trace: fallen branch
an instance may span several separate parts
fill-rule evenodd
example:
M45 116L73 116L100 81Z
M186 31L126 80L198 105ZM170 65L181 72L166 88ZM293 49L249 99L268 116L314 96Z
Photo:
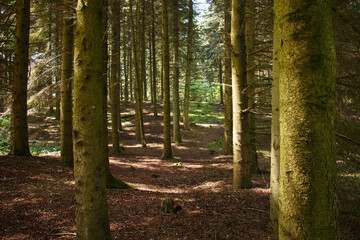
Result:
M355 145L360 147L360 143L352 139L340 134L336 133L336 136L341 139L346 141L349 142L353 143Z
M267 214L271 214L269 212L264 210L253 208L244 208L242 209L255 211L262 212Z

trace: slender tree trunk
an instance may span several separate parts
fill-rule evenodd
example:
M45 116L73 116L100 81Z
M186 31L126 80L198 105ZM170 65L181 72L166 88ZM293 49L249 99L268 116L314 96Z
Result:
M280 140L279 117L279 78L278 59L279 43L277 35L278 35L278 29L274 28L273 45L273 70L272 74L273 78L272 83L272 110L271 133L271 162L270 185L270 227L274 235L278 235L278 215L279 205L278 201L279 189L279 181L280 159ZM275 18L274 27L276 27L278 25Z
M328 240L337 239L336 226L337 200L336 191L335 133L334 128L335 106L335 78L336 62L332 23L332 6L331 1L295 1L275 0L275 28L278 53L280 104L280 168L279 191L279 239L324 239Z
M154 0L151 0L152 8L152 23L151 34L152 54L152 82L153 80L152 87L153 87L152 92L153 95L152 95L154 111L154 117L157 117L157 72L156 52L155 30L155 11Z
M14 74L12 90L11 120L11 134L10 155L25 156L30 156L28 137L27 105L27 89L28 73L29 51L29 39L30 17L30 0L24 0L20 1L16 1L16 16L15 39L15 43Z
M219 62L218 60L219 67L218 65L219 69L219 77L220 93L220 104L224 105L222 104L224 104L223 91L223 73L222 68L223 68L221 59Z
M61 90L60 95L61 99L60 128L61 154L61 161L63 166L68 167L73 167L73 149L72 126L72 88L73 66L73 52L74 36L73 19L73 15L70 9L64 12L63 21L62 48L62 54L61 77ZM74 5L72 0L65 0L65 5L68 4L72 7Z
M230 49L231 43L230 35L231 29L231 0L225 0L225 60L224 58L225 66L224 78L225 86L225 94L224 98L225 102L224 131L224 136L223 151L225 155L230 155L233 153L232 146L232 136L233 138L232 129L232 89L231 84L232 86L231 69L231 53Z
M249 157L249 135L248 108L246 73L246 68L245 33L244 29L245 19L245 0L232 0L231 38L231 46L232 50L231 55L232 66L233 112L233 149L234 153L233 160L233 185L234 189L245 188L249 188L252 186L251 179L251 163Z
M249 111L248 115L249 125L249 138L250 136L249 145L249 153L251 164L251 169L252 173L258 173L259 171L257 154L256 149L255 121L255 114L252 112L255 108L255 59L253 54L254 50L255 38L254 32L255 28L255 9L254 0L246 0L246 11L245 36L245 41L247 57L246 62L246 75L247 81L248 105Z
M118 68L120 68L120 44L119 40L120 30L120 23L119 19L120 11L120 1L116 1L111 4L112 12L112 17L111 40L112 44L111 65L111 78L110 82L111 106L111 119L112 141L112 145L113 149L112 149L114 153L120 153L119 135L118 131L119 121L119 96L120 92L119 85L120 85L118 72Z
M61 14L60 12L56 12L55 14L56 24L55 41L54 48L55 52L55 56L59 56L60 54L60 49L61 41L60 37L61 33ZM60 93L58 90L56 93L56 105L55 118L56 120L60 120ZM55 81L57 82L61 81L61 72L60 72L58 67L60 63L59 58L56 58L55 63Z
M139 20L141 24L140 25L138 29L141 29L139 30L140 46L140 60L141 64L140 68L141 80L141 106L142 108L144 98L146 101L147 97L147 88L146 67L146 53L145 32L146 32L145 25L145 20L146 22L145 13L145 0L141 0L141 2L139 2L138 7L141 8L141 15Z
M173 87L173 138L174 142L179 143L181 143L180 122L179 89L179 15L178 10L179 12L178 0L173 0L172 8L173 24L174 50L173 48L174 54L174 62Z
M77 20L75 35L74 70L74 149L75 156L74 173L75 178L76 218L77 239L110 239L110 229L109 224L106 188L106 174L104 161L103 114L103 97L102 64L102 0L88 0L85 6L83 1L79 0L76 8Z
M169 55L169 45L168 22L168 11L167 0L162 0L162 43L163 55L162 53L163 59L163 90L164 100L163 98L164 106L163 116L164 126L164 134L163 138L164 144L163 154L162 158L166 159L168 158L172 158L171 138L170 116L170 77L169 64L170 60Z
M184 120L183 125L184 125L184 129L189 130L190 130L189 110L190 106L190 88L191 76L192 64L193 32L193 1L189 0L189 15L188 30L187 47L186 68L185 88L184 99L184 111L183 116Z

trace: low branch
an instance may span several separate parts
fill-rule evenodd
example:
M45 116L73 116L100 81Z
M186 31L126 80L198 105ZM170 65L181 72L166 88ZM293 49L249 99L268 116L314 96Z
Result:
M360 147L360 143L350 138L340 134L336 133L336 137L337 137L345 141L352 143L357 146Z

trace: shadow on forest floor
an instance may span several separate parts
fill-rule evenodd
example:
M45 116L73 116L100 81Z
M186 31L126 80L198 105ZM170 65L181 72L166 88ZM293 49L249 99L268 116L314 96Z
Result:
M123 121L123 130L120 134L121 145L126 149L122 153L110 156L111 171L117 178L136 185L136 189L124 190L108 189L108 200L112 239L269 239L270 235L267 228L269 220L269 174L270 156L267 148L262 148L259 152L259 162L261 173L253 176L253 189L232 191L232 157L221 155L221 143L223 136L222 119L216 117L214 122L198 122L188 131L182 130L183 143L172 144L174 159L162 160L162 117L154 118L151 113L151 104L146 102L144 117L147 147L143 149L134 136L134 119L130 114L131 104L126 111L128 115ZM32 157L18 157L0 156L0 239L75 239L75 209L73 173L70 169L62 169L59 163L59 156L55 154ZM161 212L160 205L163 198L173 198L183 209L176 214L169 214ZM30 129L38 128L40 132L59 127L54 120L48 119L43 122L38 117L35 121L30 121ZM340 221L340 228L344 228L343 239L354 239L354 226L359 222L353 221L345 224ZM47 134L31 133L32 140L38 135L45 136L43 141L51 140L58 144L58 134L52 130ZM212 104L212 111L217 114L222 111L222 105ZM257 141L263 146L270 143L267 136ZM341 219L352 216L342 212ZM41 123L47 123L43 128Z

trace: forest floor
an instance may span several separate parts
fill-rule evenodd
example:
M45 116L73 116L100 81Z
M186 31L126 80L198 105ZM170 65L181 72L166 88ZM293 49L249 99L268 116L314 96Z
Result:
M269 136L265 135L263 139L257 139L260 144L258 149L260 174L253 174L253 188L245 190L232 190L232 156L221 155L221 140L223 136L223 119L214 117L217 112L223 111L223 106L216 104L209 105L215 113L211 118L200 112L197 117L203 118L201 123L193 124L190 131L182 130L182 143L172 145L174 159L162 160L162 117L153 118L151 103L145 103L144 118L147 147L143 148L135 139L134 119L131 115L131 108L127 108L123 122L123 130L120 134L121 145L125 150L120 154L112 154L110 144L110 165L113 175L122 180L137 186L129 190L108 189L109 214L112 239L226 239L261 240L271 239L268 229L269 217L269 177L270 167L269 146ZM0 156L0 239L75 239L75 206L73 173L71 169L61 168L59 154L49 154L29 157ZM53 118L29 117L30 140L50 145L59 143L59 125ZM161 212L161 201L166 198L173 198L183 209L176 214ZM356 239L352 227L348 231L352 235L343 239Z

